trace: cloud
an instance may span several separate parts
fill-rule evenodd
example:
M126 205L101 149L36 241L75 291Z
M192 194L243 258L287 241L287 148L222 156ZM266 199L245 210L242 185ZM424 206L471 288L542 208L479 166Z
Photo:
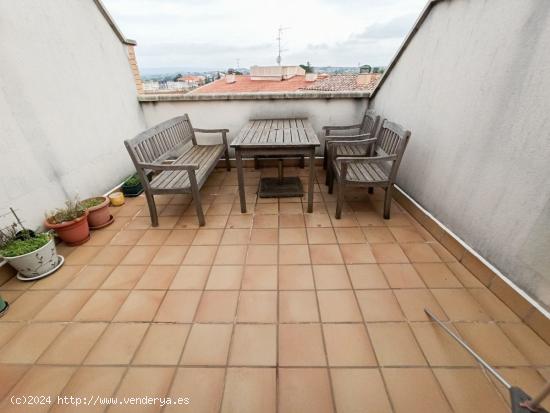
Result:
M416 18L416 14L408 14L394 18L386 22L370 24L364 31L358 34L354 34L351 36L351 40L387 39L403 38L411 28Z

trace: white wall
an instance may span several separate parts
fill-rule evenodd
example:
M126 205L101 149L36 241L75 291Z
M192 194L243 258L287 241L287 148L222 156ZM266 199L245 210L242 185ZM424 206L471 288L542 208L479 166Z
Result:
M137 98L135 86L126 53L126 47L117 37L93 1L81 0L16 1L0 0L0 214L10 206L20 209L20 214L32 226L41 224L45 211L62 205L65 199L78 195L82 198L95 194L101 194L121 181L133 168L123 145L123 140L134 135L146 127Z
M228 141L231 142L249 119L260 118L307 117L314 128L320 139L323 135L322 127L326 125L342 125L355 124L360 122L368 103L367 98L334 98L330 99L317 98L313 99L278 99L268 100L264 99L244 100L165 101L155 102L142 102L142 106L149 128L160 122L185 113L189 114L193 126L199 128L229 128ZM202 135L203 142L207 142L210 138ZM317 151L318 155L322 153L322 146Z
M400 170L398 184L418 202L508 277L546 307L550 306L550 2L545 0L449 0L436 4L370 105L384 116L402 124L412 131L412 137Z

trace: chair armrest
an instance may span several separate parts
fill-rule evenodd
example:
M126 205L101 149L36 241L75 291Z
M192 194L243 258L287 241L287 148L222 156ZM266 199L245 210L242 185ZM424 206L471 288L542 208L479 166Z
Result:
M208 129L194 128L195 133L196 132L203 133L223 133L223 132L227 133L230 131L227 129Z
M361 128L361 124L353 124L355 125L335 126L323 126L322 129L325 133L325 136L330 136L330 132L332 131L339 130L346 130L359 129Z
M361 162L370 163L390 161L394 161L397 160L398 156L396 155L384 155L386 156L364 157L340 157L336 158L336 161L340 161L342 163Z
M194 170L199 169L199 164L163 164L165 165L158 164L144 163L140 163L136 165L142 169L147 169L160 171L173 170Z
M377 140L377 138L369 138L370 134L366 134L362 135L355 135L358 136L365 136L368 138L366 139L340 140L339 139L331 140L326 140L328 153L328 158L330 162L334 161L337 153L337 148L339 145L354 146L363 146L375 143Z

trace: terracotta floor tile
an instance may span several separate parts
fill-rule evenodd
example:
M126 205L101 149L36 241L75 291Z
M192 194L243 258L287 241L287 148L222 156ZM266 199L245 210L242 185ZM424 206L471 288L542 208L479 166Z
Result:
M164 412L180 413L184 412L219 413L224 385L225 373L225 368L178 368L171 388L169 393L169 397L189 397L192 402L188 405L176 405L166 406Z
M488 323L459 323L454 323L454 324L460 335L480 356L493 366L523 366L530 365L528 361L500 329L497 325Z
M192 243L194 245L217 245L220 243L224 230L220 229L204 229L200 228L197 232L195 237Z
M305 219L306 227L331 227L332 223L328 214L324 213L316 213L316 212L312 214L308 214L304 215Z
M165 293L164 291L149 290L136 290L131 292L128 296L116 315L113 320L117 322L122 321L128 322L131 321L139 321L143 322L148 321L152 321L155 314L164 297Z
M370 246L366 244L341 244L340 247L343 257L345 264L363 264L374 263L376 262L374 257Z
M468 291L461 289L437 289L431 291L451 321L489 321L490 318Z
M314 265L313 270L315 281L315 285L317 289L352 289L349 279L345 265Z
M6 321L23 320L21 321L31 320L38 312L42 310L47 303L57 294L57 291L27 291L21 295L14 303L10 304L10 310L2 317L2 321Z
M405 316L408 321L430 321L430 319L423 309L429 310L443 322L449 319L429 289L399 289L393 291Z
M446 264L449 268L465 287L470 288L479 288L483 287L483 284L469 271L460 263L456 262L457 263L448 263Z
M221 245L243 245L249 243L250 235L251 230L247 228L245 229L225 229L221 241Z
M335 234L333 228L307 228L307 235L309 244L336 244L337 242Z
M334 393L334 397L337 411L351 413L388 413L392 412L391 406L382 379L381 375L378 369L331 369L332 384Z
M257 413L255 412L275 413L276 409L276 374L275 369L265 368L229 368L227 372L226 384L225 387L221 412L234 413L232 412L247 413Z
M376 227L363 227L362 229L368 242L371 244L378 243L394 243L395 239L389 229L385 227Z
M358 264L354 265L348 265L347 268L354 289L382 289L389 288L389 285L380 267L376 264Z
M381 264L380 266L391 288L396 288L400 289L405 288L426 288L424 283L414 268L411 264Z
M139 281L134 288L136 289L151 290L166 290L170 285L179 267L175 266L163 265L150 265L147 269Z
M215 256L217 251L217 246L191 246L187 251L187 253L181 265L212 265Z
M195 318L196 322L233 322L235 318L238 295L238 291L205 291L202 296Z
M335 231L338 243L343 244L365 243L367 241L364 234L360 228L336 228Z
M427 359L430 366L436 366L440 367L449 366L477 366L476 362L473 357L468 354L459 344L438 325L434 323L415 322L410 324L414 334L423 352ZM452 325L447 324L447 326L456 332Z
M481 306L486 313L494 320L498 321L513 322L519 322L520 318L504 303L488 289L470 289L469 292Z
M84 359L90 350L107 326L105 323L74 323L68 325L57 337L51 345L40 358L36 363L43 364L80 364Z
M429 288L462 288L462 285L445 264L441 263L415 263L414 266L417 272Z
M128 253L121 262L122 265L149 265L153 259L159 248L158 246L135 246L130 249Z
M537 394L539 394L541 390L546 383L545 378L536 370L532 368L527 368L523 367L519 368L515 367L516 368L501 368L497 369L502 376L509 382L520 388L533 397ZM509 391L492 377L492 381L496 384L497 388L508 405L510 404L509 399ZM547 397L540 405L548 411L550 408L550 402Z
M66 258L65 263L67 265L85 265L89 264L92 260L104 247L98 246L79 246Z
M380 227L384 228L385 226L384 221L382 217L379 213L372 211L366 212L356 212L357 221L361 227ZM373 242L372 240L368 242Z
M129 292L128 290L119 290L115 291L109 290L100 290L95 292L79 311L74 318L75 321L111 321L128 296Z
M327 369L311 368L283 368L279 370L279 412L284 413L302 413L306 412L325 413L334 412L333 403L331 394L329 378Z
M211 268L208 280L206 285L206 289L211 290L238 290L240 287L244 269L244 266L230 265L213 265Z
M251 244L278 244L278 229L257 228L253 228L251 232L251 236L250 241Z
M128 246L110 245L106 246L88 262L92 265L115 265L119 264L122 260L128 253L132 247Z
M534 331L524 324L514 323L503 323L498 325L510 340L531 363L535 365L550 365L550 346L543 341Z
M244 265L247 252L247 245L222 245L224 246L219 246L214 262L215 265Z
M384 264L395 264L408 263L409 261L407 257L403 251L398 244L394 243L378 243L371 245L372 250L372 254L373 254L377 263Z
M421 351L417 344L414 336L407 323L372 323L367 324L368 330L378 361L381 366L423 366L427 364Z
M328 362L331 367L340 366L376 366L377 362L364 324L324 324L323 329L328 358Z
M140 238L145 234L145 230L130 230L126 229L117 233L113 238L110 243L112 245L127 245L131 246L136 245Z
M95 289L99 288L115 267L111 266L86 266L79 272L75 276L65 288L70 289ZM53 276L48 278L54 278Z
M246 256L246 265L270 265L277 264L278 245L250 245L248 248L248 252Z
M278 215L255 215L253 221L253 227L256 228L277 228L279 227L278 220ZM247 228L251 227L250 222ZM250 218L251 222L252 218Z
M340 249L338 245L309 245L311 260L312 264L342 264L344 263Z
M354 295L352 291L325 291L317 291L322 322L362 322L361 314Z
M303 213L301 202L292 202L294 203L286 202L283 201L287 201L283 198L280 199L279 212L282 214L299 214Z
M251 228L252 226L253 220L253 216L249 214L243 214L241 215L233 215L229 216L229 218L227 222L227 228Z
M269 214L278 214L279 212L278 204L276 203L270 203L268 204L258 204L256 205L255 214L259 214L264 215Z
M90 290L63 290L54 296L50 302L46 304L42 310L34 317L34 320L39 321L71 321L92 295L94 291Z
M7 395L11 389L28 370L29 366L23 365L15 365L1 364L0 367L0 401Z
M55 272L55 277L48 277L41 279L32 284L31 290L59 289L65 288L69 283L75 279L78 274L85 266L75 266L65 265Z
M277 323L277 292L273 291L243 291L240 293L237 314L237 322L244 323Z
M126 370L126 367L80 367L60 393L60 397L80 397L81 399L88 398L92 395L103 398L112 397ZM70 405L55 404L50 412L55 413L67 413L74 412L76 406ZM77 408L79 412L102 412L105 406L87 406L81 405ZM101 380L96 379L101 376Z
M274 265L270 266L263 265L257 266L247 265L245 268L241 288L244 290L277 290L277 266Z
M310 264L310 253L307 245L279 245L279 264L283 265L302 264Z
M481 411L489 413L504 413L510 411L490 382L480 369L434 369L434 373L442 387L445 394L455 412L460 413L467 413L475 411Z
M401 247L411 262L415 263L422 262L441 262L441 259L428 243L403 243Z
M168 291L165 296L159 308L155 317L155 322L170 322L189 323L193 321L201 296L201 291Z
M26 323L20 322L11 322L9 323L5 322L1 324L0 335L0 348L6 343L13 337L14 337L16 333L26 325Z
M110 243L111 239L119 232L115 230L105 229L101 231L91 231L91 236L86 245L93 246L104 246Z
M64 325L60 323L33 323L26 326L20 330L0 350L0 363L34 363L44 351L53 341L63 329Z
M230 212L232 208L232 204L230 203L218 203L211 205L206 213L206 216L221 215L228 215Z
M140 343L149 325L144 323L114 323L109 325L85 359L84 364L91 365L110 365L125 364L129 363Z
M331 211L331 215L329 215L332 222L332 224L334 228L350 227L357 227L359 224L356 218L350 213L346 214L345 209L341 219L336 219L332 210Z
M188 248L187 246L161 246L151 262L151 265L180 265L183 260Z
M360 307L365 321L370 322L393 321L403 321L405 318L395 296L391 290L365 290L356 292L358 301Z
M174 290L193 289L203 289L209 276L210 266L181 266L177 271L171 283L169 288Z
M316 297L314 291L281 291L279 294L279 323L285 323L308 322L319 322L319 316Z
M396 413L424 413L426 412L451 413L452 411L438 383L431 370L427 368L384 368L382 372L392 404Z
M279 265L279 290L301 290L314 289L313 274L311 265Z
M174 324L152 324L146 334L133 360L133 364L144 365L174 365L178 364L180 356L183 351L184 344L190 329L190 325Z
M280 228L279 231L279 244L293 244L291 245L307 244L308 242L306 230L305 228Z
M194 324L189 335L181 360L181 364L186 365L214 365L225 366L227 359L233 325L229 324Z
M279 214L279 228L301 228L305 227L304 215L300 213L301 214Z
M170 233L164 242L164 245L190 245L196 234L196 230L189 230L173 229Z
M409 227L391 227L389 228L396 240L400 243L420 242L420 243L425 241L421 234L413 227Z
M278 342L279 350L279 366L326 366L327 363L323 343L323 336L320 324L279 324L279 331Z
M47 366L33 366L15 386L10 392L10 397L7 397L0 405L0 409L3 413L27 411L31 411L26 404L22 410L20 406L11 404L10 400L11 396L20 397L32 395L47 395L51 396L51 401L54 402L57 396L65 386L77 368L71 367ZM47 412L52 404L47 403L43 405L34 405L31 412Z
M145 231L144 235L139 239L136 245L163 245L166 240L169 236L172 231L164 229L165 230L157 229L151 229Z
M130 367L124 377L115 396L120 399L132 397L160 397L164 398L168 392L173 376L175 372L175 368L165 367ZM150 405L139 405L139 412L159 412L161 408L160 404L152 404ZM108 412L124 411L128 411L125 405L113 405L109 408Z
M236 324L231 345L229 360L229 365L238 366L275 366L277 361L277 326L274 324Z
M132 289L136 284L148 267L144 265L133 265L131 266L119 266L114 269L109 276L101 286L100 289Z

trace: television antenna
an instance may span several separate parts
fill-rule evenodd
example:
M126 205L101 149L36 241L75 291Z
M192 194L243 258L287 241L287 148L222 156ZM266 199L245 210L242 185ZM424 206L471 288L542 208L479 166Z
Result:
M289 50L287 49L282 49L282 35L284 31L290 29L290 27L285 27L279 26L278 31L278 35L276 39L278 42L278 54L276 60L277 64L281 67L282 59L282 55L281 57L282 52Z

